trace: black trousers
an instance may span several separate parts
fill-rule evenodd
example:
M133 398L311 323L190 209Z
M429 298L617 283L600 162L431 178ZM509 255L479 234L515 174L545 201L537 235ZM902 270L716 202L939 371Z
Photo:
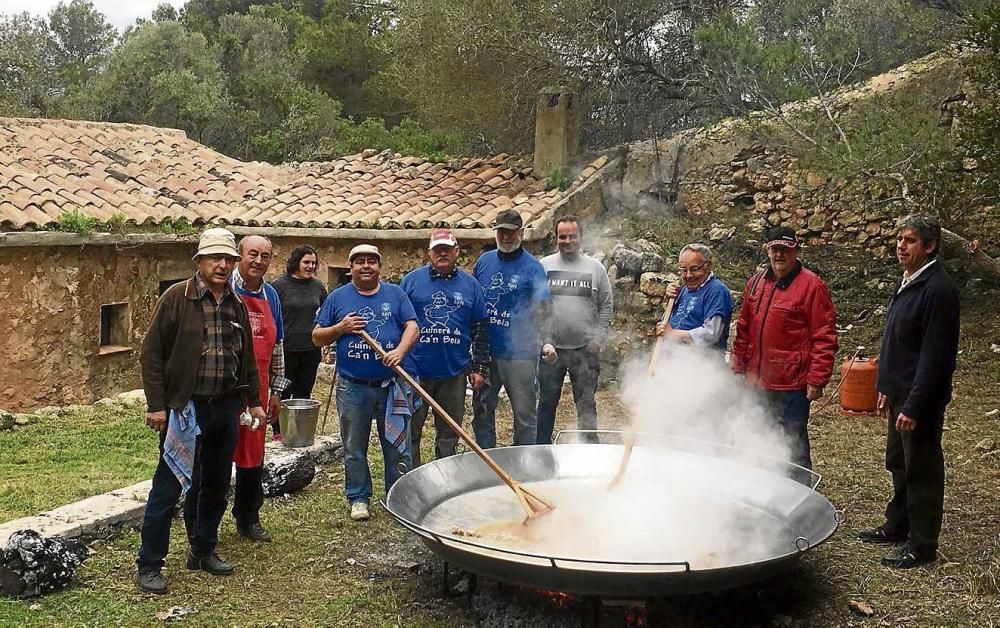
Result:
M233 395L216 397L210 401L195 401L197 423L202 433L197 439L191 486L185 496L183 514L191 553L197 556L206 556L215 551L218 543L218 528L226 509L233 455L238 437L237 416L240 403L239 396ZM166 435L165 430L160 437L160 460L154 473L141 528L141 542L137 562L140 571L162 569L169 546L171 521L181 492L181 485L162 457L163 442Z
M314 350L292 351L285 351L284 355L285 361L285 377L290 380L290 384L281 394L281 399L298 398L310 398L314 387L319 365L322 359L321 348L315 348ZM272 426L274 434L280 434L280 425L276 420Z
M917 419L915 430L900 433L896 430L895 423L902 406L902 400L888 399L888 426L886 450L886 468L891 473L894 491L885 512L887 530L892 533L908 533L909 544L918 551L936 551L942 523L945 475L942 441L942 432L945 403Z
M260 523L259 513L264 501L264 495L262 486L263 466L252 468L236 468L234 493L232 513L237 525L244 528L256 523Z
M565 374L569 373L577 414L577 428L583 430L597 430L597 414L595 397L600 373L600 354L585 347L576 349L557 349L558 359L553 365L539 360L538 371L539 395L537 407L537 444L551 444L553 435L556 411L561 397ZM593 434L583 438L587 441L596 440Z

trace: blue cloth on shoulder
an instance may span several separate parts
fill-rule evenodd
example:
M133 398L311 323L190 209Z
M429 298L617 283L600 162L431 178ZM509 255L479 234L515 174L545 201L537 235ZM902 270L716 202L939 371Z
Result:
M167 430L163 448L163 459L176 477L182 488L182 493L186 493L189 489L192 481L197 439L201 432L200 428L197 423L194 401L189 401L185 407L179 412L173 409L169 411Z

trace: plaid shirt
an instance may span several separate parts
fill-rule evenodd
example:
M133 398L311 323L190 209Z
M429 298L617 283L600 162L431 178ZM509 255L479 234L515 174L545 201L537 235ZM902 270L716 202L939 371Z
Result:
M285 372L283 340L277 340L274 345L269 365L269 382L272 393L278 393L282 392L290 385L291 381L285 377ZM266 301L268 300L266 291L264 289L264 282L262 282L260 289L256 291L251 290L246 287L245 282L238 269L234 269L232 277L233 284L238 288L248 293L258 295Z
M228 283L224 286L223 297L217 304L214 296L205 283L199 272L195 276L198 299L203 309L205 326L196 382L193 394L197 396L210 396L232 391L238 381L238 373L243 346L243 334L238 315L240 303Z

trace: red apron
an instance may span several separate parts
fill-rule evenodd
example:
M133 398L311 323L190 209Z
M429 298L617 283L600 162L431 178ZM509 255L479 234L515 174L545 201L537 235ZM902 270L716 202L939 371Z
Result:
M277 339L277 327L266 299L244 296L243 300L247 307L252 333L253 346L260 383L260 398L263 410L267 412L269 395L270 365L273 349ZM263 423L255 431L242 424L239 425L239 437L233 459L238 468L255 468L263 465L265 436L267 424Z

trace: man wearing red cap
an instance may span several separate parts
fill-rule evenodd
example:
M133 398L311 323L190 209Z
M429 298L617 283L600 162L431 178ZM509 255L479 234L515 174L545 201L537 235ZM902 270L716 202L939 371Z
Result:
M449 229L439 229L432 232L428 248L428 265L409 272L399 284L414 306L420 331L419 341L412 352L422 386L452 418L461 424L465 409L466 377L473 390L481 389L489 369L489 321L482 288L474 276L456 267L461 248ZM440 458L455 454L458 437L435 411L435 457ZM429 404L423 404L414 412L411 422L412 457L414 469L421 464L420 447L422 431L429 409Z
M831 378L837 343L834 307L826 285L816 274L804 268L799 260L799 242L793 229L782 226L767 231L765 246L769 261L768 267L752 276L745 287L730 362L731 369L764 391L785 430L793 440L793 462L811 470L811 462L807 425L810 403L822 396L824 388Z

